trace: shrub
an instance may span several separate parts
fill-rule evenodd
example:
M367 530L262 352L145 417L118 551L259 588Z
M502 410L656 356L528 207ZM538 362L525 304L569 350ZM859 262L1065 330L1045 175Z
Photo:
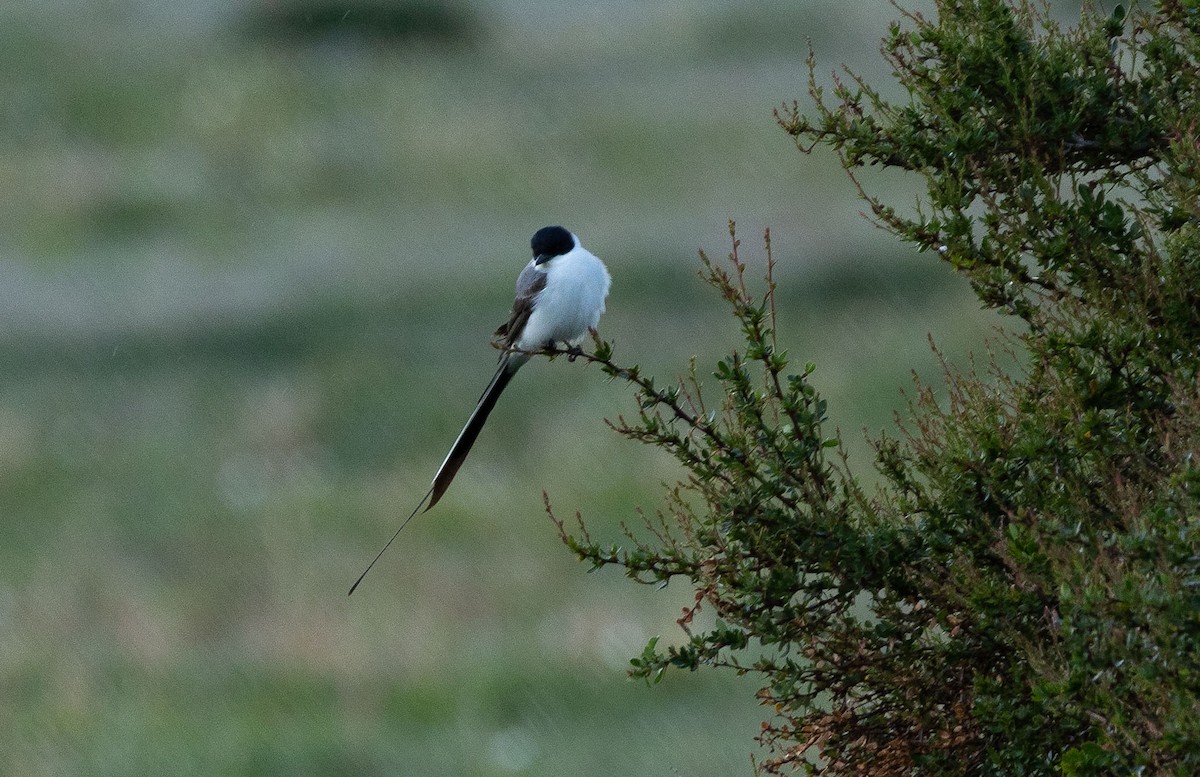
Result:
M1018 368L947 371L948 401L921 386L897 432L875 441L882 486L868 494L826 430L826 406L809 381L814 365L797 370L776 342L772 276L761 294L748 289L735 240L729 268L705 260L705 274L741 323L746 343L716 365L717 392L692 373L668 386L618 363L603 341L587 357L635 388L638 416L613 423L616 432L674 453L685 472L648 526L652 538L609 547L556 519L566 544L593 566L617 565L639 583L686 578L695 589L696 605L716 612L716 626L701 629L685 614L686 644L661 651L654 640L633 663L632 675L654 680L671 668L725 667L762 676L760 699L772 710L760 740L771 749L760 771L829 774L1200 774L1200 145L1200 2L1163 0L1133 12L1085 13L1076 28L1062 29L1029 2L939 0L935 19L912 13L893 26L882 50L909 98L892 103L854 74L842 74L827 91L811 78L812 116L794 105L777 116L802 150L835 150L880 225L966 275L982 303L1012 316L1014 333L1005 348ZM924 179L928 191L912 214L882 201L860 184L859 169L872 165L899 168Z

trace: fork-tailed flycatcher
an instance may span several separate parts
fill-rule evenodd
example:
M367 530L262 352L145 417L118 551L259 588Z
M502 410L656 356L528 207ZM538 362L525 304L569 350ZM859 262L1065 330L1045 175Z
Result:
M430 489L352 586L348 594L353 593L366 575L403 529L428 501L425 511L432 508L447 490L501 394L517 371L536 352L563 343L576 347L597 324L604 310L611 279L603 263L583 247L575 236L561 226L549 226L536 231L531 240L532 258L519 275L516 284L516 295L509 320L496 329L495 336L503 349L496 372L437 472Z

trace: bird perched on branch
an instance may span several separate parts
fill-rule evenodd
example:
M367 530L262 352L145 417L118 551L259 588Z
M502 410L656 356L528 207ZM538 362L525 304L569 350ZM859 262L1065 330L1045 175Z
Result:
M532 258L519 275L516 284L516 295L509 319L496 330L495 335L502 350L497 370L438 470L429 490L351 587L351 595L401 531L422 508L431 509L445 493L465 459L500 396L515 374L536 352L564 345L576 348L589 332L594 330L604 309L611 279L602 261L584 248L575 235L560 226L549 226L536 231L531 240Z

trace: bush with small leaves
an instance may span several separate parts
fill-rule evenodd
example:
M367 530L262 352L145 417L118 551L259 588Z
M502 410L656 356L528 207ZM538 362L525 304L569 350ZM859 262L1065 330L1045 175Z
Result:
M760 740L771 749L760 771L826 774L1200 774L1200 1L1164 0L1102 16L1088 11L1075 28L1063 29L1031 3L1008 0L939 0L935 19L912 13L893 26L882 50L909 99L894 104L852 73L823 90L812 78L813 116L794 105L777 116L802 150L835 150L880 226L965 274L983 304L1011 315L1015 324L1004 348L1017 369L946 370L948 400L923 385L896 433L875 442L882 487L868 494L846 465L838 439L825 432L827 408L809 381L813 364L796 371L776 340L772 273L760 295L747 288L735 238L730 270L704 259L704 273L741 323L746 344L716 365L714 387L703 389L695 371L667 387L616 361L605 342L586 357L635 389L638 416L612 424L617 433L672 452L685 472L649 525L651 539L606 547L557 520L569 549L594 566L618 565L640 583L685 578L695 587L695 609L679 621L689 639L663 651L654 640L633 663L632 675L655 680L670 668L724 667L762 677L761 701L772 710ZM899 168L925 180L926 194L912 214L884 202L861 186L857 170L869 164ZM717 614L716 626L700 630L690 616L704 606Z

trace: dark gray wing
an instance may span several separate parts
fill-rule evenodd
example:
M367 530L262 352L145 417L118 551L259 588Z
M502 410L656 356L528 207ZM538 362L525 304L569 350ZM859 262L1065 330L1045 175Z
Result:
M509 349L520 336L531 313L537 296L546 287L547 273L538 270L532 262L521 271L516 284L516 294L509 320L498 327L494 334L502 343L505 349Z
M539 291L545 286L545 281L546 273L538 269L534 263L530 262L523 269L517 279L515 287L515 296L518 298L535 295ZM536 284L537 288L533 288Z

